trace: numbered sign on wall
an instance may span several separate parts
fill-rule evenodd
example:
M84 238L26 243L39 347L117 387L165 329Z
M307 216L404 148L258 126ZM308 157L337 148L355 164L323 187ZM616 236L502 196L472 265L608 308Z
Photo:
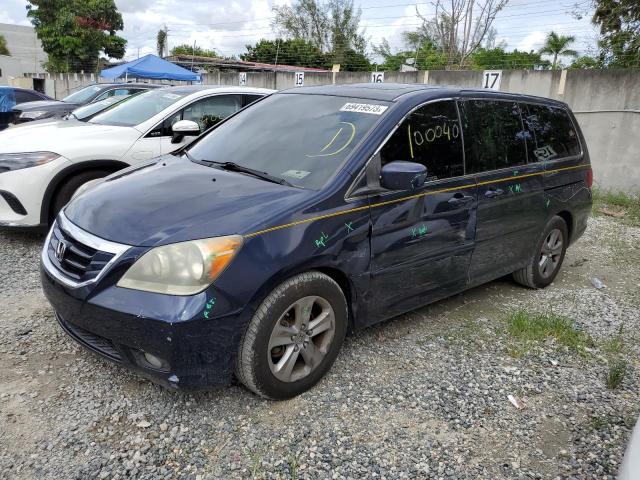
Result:
M384 72L371 72L371 83L384 83Z
M296 87L300 87L304 85L304 72L296 72L295 75L295 85Z
M246 86L247 80L246 72L242 72L240 73L239 74L239 85L242 86Z
M500 90L501 80L502 74L502 70L485 70L483 73L482 88L486 89L495 90Z

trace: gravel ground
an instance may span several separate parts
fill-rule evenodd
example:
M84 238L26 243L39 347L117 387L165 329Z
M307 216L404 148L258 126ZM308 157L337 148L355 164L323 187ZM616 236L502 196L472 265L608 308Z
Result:
M593 218L585 236L569 250L562 272L554 284L541 292L522 289L505 278L403 316L349 337L331 373L314 390L287 402L265 402L236 385L193 396L168 392L79 348L60 331L38 285L37 260L42 237L0 230L0 410L0 479L243 478L434 478L479 479L546 478L614 478L640 407L637 391L640 384L640 277L639 228L625 226L609 218ZM514 340L505 330L506 315L517 309L558 313L571 318L596 341L583 355L550 341L540 342L523 354L514 354ZM604 345L621 333L625 347L614 355L630 364L620 389L607 390L604 377L614 358ZM517 410L507 398L511 394L521 399L525 407ZM607 285L600 291L590 284L595 275Z

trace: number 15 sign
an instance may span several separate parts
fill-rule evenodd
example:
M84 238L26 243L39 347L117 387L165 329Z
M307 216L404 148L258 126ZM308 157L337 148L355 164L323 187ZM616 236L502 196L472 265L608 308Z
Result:
M496 90L500 90L501 80L502 74L502 70L485 70L483 73L482 88L487 89Z

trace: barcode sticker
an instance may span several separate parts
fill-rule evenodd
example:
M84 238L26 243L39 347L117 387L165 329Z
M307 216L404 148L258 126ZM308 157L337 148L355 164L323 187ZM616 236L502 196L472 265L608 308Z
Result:
M377 115L382 115L388 108L387 106L372 104L350 103L346 103L339 111L350 112L365 113Z

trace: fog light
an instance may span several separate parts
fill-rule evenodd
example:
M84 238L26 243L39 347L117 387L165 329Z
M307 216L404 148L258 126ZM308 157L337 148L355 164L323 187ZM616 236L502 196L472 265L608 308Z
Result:
M144 357L147 362L153 367L158 369L163 368L164 364L163 360L156 356L146 352L144 352Z

